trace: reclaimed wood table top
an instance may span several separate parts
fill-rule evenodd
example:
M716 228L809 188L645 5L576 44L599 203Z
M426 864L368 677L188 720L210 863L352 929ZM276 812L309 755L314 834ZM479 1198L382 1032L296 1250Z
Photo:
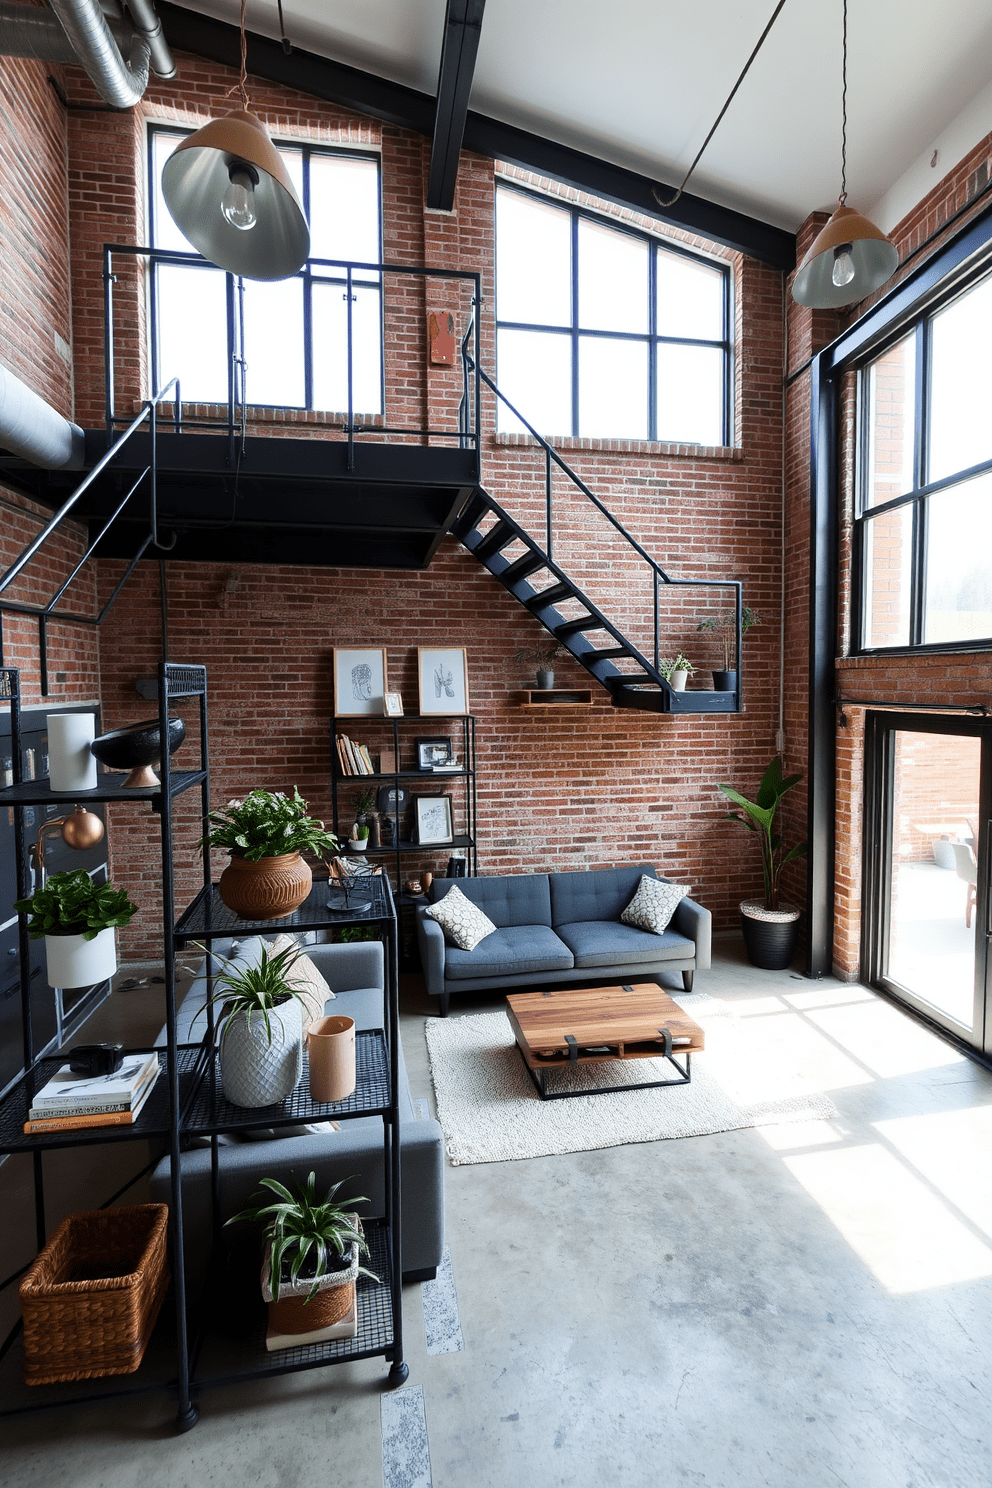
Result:
M697 1053L705 1049L705 1032L655 982L515 994L507 996L508 1014L518 1045L530 1069L570 1063L569 1036L576 1041L578 1061L664 1057L664 1027L671 1031L672 1053Z

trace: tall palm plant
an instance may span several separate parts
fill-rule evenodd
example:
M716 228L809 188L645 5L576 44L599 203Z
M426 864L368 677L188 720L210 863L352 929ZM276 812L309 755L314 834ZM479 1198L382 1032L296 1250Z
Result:
M808 845L805 841L787 850L783 848L781 835L774 831L774 822L781 800L802 778L800 774L783 778L781 757L777 754L768 767L760 784L756 803L750 801L733 787L721 782L718 788L742 811L728 813L729 819L739 821L750 831L758 833L763 872L765 908L771 910L778 909L781 878L782 872L788 863L806 855Z

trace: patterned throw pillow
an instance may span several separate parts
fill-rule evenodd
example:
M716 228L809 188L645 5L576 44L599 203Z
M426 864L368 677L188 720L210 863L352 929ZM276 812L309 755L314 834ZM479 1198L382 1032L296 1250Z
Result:
M325 1001L335 996L309 957L301 953L294 962L287 976L288 983L303 994L300 998L304 1039L311 1024L324 1015ZM272 942L265 941L269 957L292 947L298 948L298 942L290 935L281 932Z
M667 928L681 900L689 894L689 887L665 882L642 875L639 885L633 897L620 916L622 922L661 935Z
M425 913L439 923L450 941L459 949L471 951L497 928L481 909L464 895L455 885L438 901L426 909Z

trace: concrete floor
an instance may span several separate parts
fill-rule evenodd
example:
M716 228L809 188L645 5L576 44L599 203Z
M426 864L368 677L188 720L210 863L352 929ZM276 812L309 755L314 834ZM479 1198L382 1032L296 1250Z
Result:
M987 1406L992 1390L992 1194L988 1158L992 1133L992 1077L864 989L751 969L731 940L696 986L765 1024L768 1063L741 1076L756 1089L787 1085L790 1068L812 1069L837 1106L840 1119L447 1171L447 1227L465 1351L431 1356L426 1352L420 1287L406 1288L406 1347L411 1387L422 1387L430 1447L430 1476L389 1481L386 1488L507 1488L524 1481L577 1488L685 1483L721 1488L847 1485L851 1488L986 1488L992 1478ZM109 1488L113 1485L299 1488L328 1484L382 1488L381 1360L206 1393L200 1425L184 1438L173 1435L169 1405L159 1397L4 1422L0 1471L6 1488ZM421 1025L426 1001L414 977L404 990L403 1037L415 1096L432 1097ZM145 993L117 994L107 1017L139 1017ZM0 1172L0 1201L16 1181L8 1163Z

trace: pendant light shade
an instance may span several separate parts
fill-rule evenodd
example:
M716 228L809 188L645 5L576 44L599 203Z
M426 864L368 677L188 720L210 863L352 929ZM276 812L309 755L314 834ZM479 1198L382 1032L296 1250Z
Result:
M892 243L870 220L845 205L840 205L813 242L794 279L792 290L793 297L799 304L815 308L838 308L856 303L881 285L892 275L898 264L898 252Z
M162 186L167 207L179 228L202 255L221 268L250 279L281 280L296 273L308 257L310 241L306 218L285 165L257 116L244 107L209 123L179 143L163 169Z

